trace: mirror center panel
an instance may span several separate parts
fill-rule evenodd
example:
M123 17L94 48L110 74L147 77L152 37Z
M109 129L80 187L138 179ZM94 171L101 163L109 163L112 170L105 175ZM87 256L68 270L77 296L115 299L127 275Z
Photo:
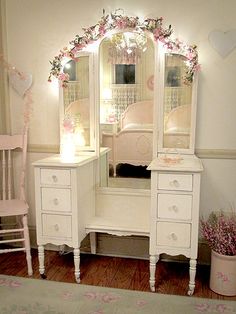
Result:
M150 172L146 169L152 160L153 150L153 122L154 78L154 45L151 39L147 35L133 32L120 32L105 38L101 41L99 53L100 75L100 146L109 148L109 174L108 187L140 188L145 189L150 189Z

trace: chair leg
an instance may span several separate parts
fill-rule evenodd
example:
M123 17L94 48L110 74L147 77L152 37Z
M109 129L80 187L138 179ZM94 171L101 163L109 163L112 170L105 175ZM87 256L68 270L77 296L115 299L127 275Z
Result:
M25 215L22 217L22 221L24 230L25 248L26 252L26 257L28 270L28 274L30 277L33 273L32 266L32 262L30 248L30 240L29 235L28 222L27 215Z

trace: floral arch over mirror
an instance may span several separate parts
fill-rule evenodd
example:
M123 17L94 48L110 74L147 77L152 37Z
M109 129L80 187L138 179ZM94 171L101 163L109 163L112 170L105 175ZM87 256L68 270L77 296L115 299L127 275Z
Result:
M188 61L186 63L186 69L184 78L184 82L187 84L192 82L194 73L199 70L198 57L197 50L195 45L188 45L178 39L172 38L173 30L170 24L166 29L163 25L163 19L162 17L154 19L152 18L148 18L142 21L137 17L126 16L121 14L111 13L112 14L103 15L101 19L94 25L87 28L83 28L84 32L82 36L78 35L71 41L69 46L62 49L59 54L50 62L51 68L48 80L49 82L54 77L61 81L63 88L67 85L69 78L68 74L63 73L63 63L69 59L76 60L77 52L83 51L87 46L92 44L98 40L100 40L110 32L115 31L129 29L141 34L146 31L152 33L155 41L160 41L168 52L177 52L185 56Z
M160 75L165 77L163 85L164 92L163 107L164 116L158 128L163 124L163 130L162 145L164 149L175 148L189 149L190 145L190 115L187 116L187 126L181 124L181 129L167 119L175 108L191 104L192 84L195 72L199 70L197 47L188 45L178 39L173 38L173 30L171 26L163 27L163 18L148 18L142 21L139 17L132 17L119 14L112 14L103 15L96 25L83 29L83 35L76 35L69 45L61 50L59 54L51 62L51 68L48 80L58 79L63 89L63 105L62 134L72 136L77 150L94 151L99 152L97 146L108 149L109 155L109 180L106 172L101 181L101 186L110 186L110 181L120 176L124 168L118 166L126 164L134 166L131 177L136 178L137 166L142 168L141 177L149 178L150 174L145 172L147 165L151 162L153 155L153 124L155 60L155 43L160 44L165 55L165 72ZM94 73L90 72L93 67L89 61L96 59L99 74L98 95L91 95L94 88ZM100 121L95 121L93 96L99 101ZM129 154L124 153L127 143L130 143ZM184 106L187 108L191 110L191 106ZM97 55L98 57L93 59L93 55ZM97 126L100 122L99 132ZM65 70L68 65L70 70ZM121 46L126 43L126 47Z

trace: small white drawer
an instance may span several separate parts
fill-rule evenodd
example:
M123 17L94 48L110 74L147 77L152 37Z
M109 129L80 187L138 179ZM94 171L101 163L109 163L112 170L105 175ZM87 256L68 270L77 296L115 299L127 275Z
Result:
M184 174L170 174L160 173L158 176L158 189L170 190L185 191L192 191L192 175L190 174L182 175Z
M42 228L43 236L53 237L62 238L71 238L72 236L72 223L71 216L59 215L42 214Z
M157 218L172 219L191 220L192 212L192 195L174 194L167 194L163 193L163 194L160 193L159 195L158 193Z
M70 186L71 182L70 170L68 169L54 169L42 168L40 172L40 181L43 186L43 184L47 185L64 186Z
M116 133L117 131L117 123L103 123L100 125L101 131L101 132Z
M45 211L67 212L71 212L71 191L68 187L68 189L64 188L56 188L42 187L41 190L42 206L42 210Z
M186 223L181 223L161 222L157 222L156 243L159 246L177 247L188 248L190 247L191 225Z

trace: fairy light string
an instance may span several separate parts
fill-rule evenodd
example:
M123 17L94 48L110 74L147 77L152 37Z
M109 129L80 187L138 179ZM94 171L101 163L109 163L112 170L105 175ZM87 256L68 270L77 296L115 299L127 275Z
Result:
M183 54L187 60L187 67L184 79L184 84L190 84L193 80L194 73L200 70L200 66L198 60L197 45L188 45L178 39L174 39L172 36L173 30L171 25L165 28L163 25L163 18L148 18L142 21L137 17L126 16L118 13L122 9L119 9L112 13L105 15L105 10L103 10L103 15L97 24L87 28L83 28L84 34L81 36L77 34L68 47L64 47L56 57L50 62L51 68L48 79L49 83L54 78L58 79L63 87L67 86L69 79L69 75L62 72L63 66L63 61L67 58L75 60L78 52L84 49L87 45L91 44L100 39L101 39L110 32L114 30L124 30L131 29L139 33L147 31L151 32L155 41L160 41L168 52L177 52Z

